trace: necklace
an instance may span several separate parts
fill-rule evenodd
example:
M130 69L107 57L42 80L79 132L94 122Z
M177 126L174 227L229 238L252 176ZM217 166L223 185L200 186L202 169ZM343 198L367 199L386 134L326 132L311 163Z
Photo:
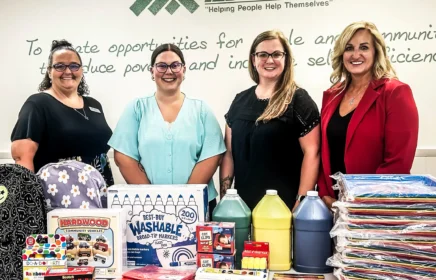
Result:
M352 97L349 101L349 105L352 106L353 105L356 98L357 97L361 95L359 94L356 96Z
M85 108L85 104L83 101L83 109L82 107L83 114L79 111L77 109L73 108L75 112L76 112L82 116L87 120L89 120L89 118L86 114ZM60 96L61 95L68 100L69 99L64 93L60 92ZM53 90L54 93L57 94L58 94L57 91ZM61 102L65 104L63 101L59 101Z
M353 106L356 99L357 98L361 96L366 90L369 84L367 86L356 95L350 98L350 100L348 102L350 106Z
M87 120L89 120L89 118L86 114L84 106L82 109L83 111L83 115L81 112L74 108L73 109Z

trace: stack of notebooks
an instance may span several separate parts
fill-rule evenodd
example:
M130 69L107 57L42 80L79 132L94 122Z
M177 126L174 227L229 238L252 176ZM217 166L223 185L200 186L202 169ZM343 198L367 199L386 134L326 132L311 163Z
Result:
M336 237L336 252L328 261L329 265L336 266L335 275L340 279L418 279L425 280L436 279L436 179L430 176L398 175L349 175L337 174L335 176L340 193L338 202L334 203L335 215L335 225L331 232L332 237Z

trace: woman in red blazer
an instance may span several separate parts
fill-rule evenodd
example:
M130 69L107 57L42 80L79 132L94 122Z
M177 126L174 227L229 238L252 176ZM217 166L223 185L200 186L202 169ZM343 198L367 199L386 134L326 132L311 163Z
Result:
M332 187L334 182L330 175L339 172L351 174L409 174L412 166L417 145L418 131L418 111L410 87L397 79L396 74L388 59L384 40L374 24L367 22L357 22L346 27L336 42L332 58L332 66L334 70L331 76L332 87L324 92L321 113L321 165L318 183L319 195L330 209L337 196Z

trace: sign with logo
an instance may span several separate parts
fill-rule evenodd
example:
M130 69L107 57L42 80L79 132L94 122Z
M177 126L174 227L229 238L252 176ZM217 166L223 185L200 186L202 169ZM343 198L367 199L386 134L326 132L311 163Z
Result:
M171 14L175 13L181 6L187 9L190 13L194 13L198 9L199 5L193 0L170 0L172 1L166 0L136 0L130 7L131 11L137 16L138 16L146 9L154 15L157 15L162 9L166 11Z

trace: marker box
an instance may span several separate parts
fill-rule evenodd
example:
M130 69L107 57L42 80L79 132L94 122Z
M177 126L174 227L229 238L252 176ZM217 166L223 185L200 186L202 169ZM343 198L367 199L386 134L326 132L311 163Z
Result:
M234 240L235 234L235 223L231 222L208 222L206 223L199 223L197 226L197 251L204 253L227 254L231 255L234 254L235 248Z
M208 204L207 185L115 185L108 188L108 208L122 208L128 210L127 229L127 248L128 266L136 266L155 265L168 268L176 262L191 260L196 260L196 226L198 222L205 222Z
M197 266L200 267L218 268L227 269L234 269L235 257L236 249L235 251L232 255L218 254L201 253L197 253Z
M197 263L197 260L195 259L188 259L190 260L176 261L170 263L170 267L196 267Z

